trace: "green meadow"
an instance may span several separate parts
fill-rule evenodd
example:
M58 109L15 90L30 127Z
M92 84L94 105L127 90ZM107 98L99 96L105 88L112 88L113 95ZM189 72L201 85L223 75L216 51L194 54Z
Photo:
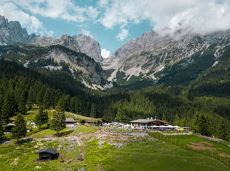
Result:
M170 171L191 171L195 170L200 171L228 171L230 162L230 143L226 141L212 141L207 138L194 135L164 135L160 132L153 132L146 134L147 136L139 139L133 138L123 141L125 134L139 133L138 131L124 130L113 128L105 128L94 126L78 124L74 129L65 128L58 134L54 131L43 127L42 130L34 129L26 136L31 139L25 140L18 144L8 134L9 141L0 145L0 170L7 171L15 170L19 171L38 170L45 171L50 170L57 171L74 170L101 171L147 171L151 170ZM38 150L47 148L52 147L58 150L60 154L58 160L44 161L38 161ZM73 117L80 122L80 120L95 119L71 113L66 111L66 117ZM34 117L38 110L34 109L24 116L27 121L34 121ZM53 110L48 110L49 119L51 118ZM78 160L79 154L83 155L83 161ZM108 137L103 139L103 135ZM114 134L116 136L110 136ZM111 139L113 139L111 144Z
M230 148L227 143L216 143L193 135L189 136L160 137L156 137L157 135L152 136L157 138L151 138L144 140L131 142L119 148L105 142L101 143L97 140L92 139L88 142L84 142L82 146L78 146L77 143L72 143L59 137L59 140L45 141L35 141L25 142L19 145L12 142L0 145L0 162L1 170L7 171L8 170L77 170L81 168L94 171L101 170L117 171L118 170L125 171L129 170L132 171L163 170L167 170L176 171L180 170L185 171L193 170L222 171L229 170L230 152ZM48 147L52 147L58 149L60 153L60 156L58 160L48 161L42 162L37 160L38 156L36 150ZM205 143L210 148L196 149L188 144ZM84 153L84 161L78 161L77 157L80 153ZM218 158L218 154L222 154L222 159ZM86 127L82 127L84 130L93 128ZM215 151L212 157L210 149L211 150ZM48 130L46 133L51 134Z

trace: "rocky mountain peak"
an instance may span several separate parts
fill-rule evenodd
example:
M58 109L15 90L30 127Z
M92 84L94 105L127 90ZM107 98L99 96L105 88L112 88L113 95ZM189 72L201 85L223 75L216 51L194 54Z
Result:
M0 44L11 44L20 43L24 43L28 41L29 41L30 37L27 32L26 29L22 28L19 22L17 21L12 21L8 22L8 21L4 16L0 16Z
M115 52L114 57L109 60L103 62L103 68L111 73L108 78L109 81L118 81L118 78L122 80L128 80L133 77L145 78L150 76L156 80L155 74L163 70L164 68L169 67L182 60L191 58L191 56L197 53L203 54L209 47L212 47L213 54L217 59L223 52L223 48L227 46L230 40L230 36L229 31L222 31L214 33L205 34L205 35L190 32L188 28L185 32L182 30L178 30L177 32L173 33L168 32L160 33L152 31L144 33L143 35L135 39L131 40L127 43L121 47Z
M81 52L86 54L91 57L96 61L98 62L102 62L103 59L101 55L101 50L100 45L96 40L89 36L82 34L78 34L80 35L74 36L75 41L76 40L77 41Z
M8 23L8 21L5 17L0 15L0 27L6 27Z
M77 52L81 52L86 54L97 62L102 62L102 60L100 44L95 40L91 37L83 34L80 34L75 36L63 35L59 38L48 37L44 36L38 36L34 34L30 35L29 36L26 29L21 27L20 23L17 21L12 21L8 22L8 21L4 16L0 16L0 45L7 45L19 43L30 44L42 46L61 45L66 47Z
M68 48L77 52L81 51L80 50L78 42L72 37L68 35L62 35L58 40L57 38L54 44L62 45L63 46L68 47Z

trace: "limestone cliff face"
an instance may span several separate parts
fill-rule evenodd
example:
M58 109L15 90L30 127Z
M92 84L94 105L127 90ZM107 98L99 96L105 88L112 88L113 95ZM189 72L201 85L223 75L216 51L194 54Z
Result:
M95 40L89 36L83 34L75 35L77 36L62 35L60 38L56 39L52 37L38 36L34 34L30 35L28 34L26 29L21 27L20 23L17 21L11 21L9 22L4 16L0 16L0 45L9 45L21 43L24 44L32 44L42 46L61 45L66 47L77 52L85 53L86 54L97 62L102 62L102 60L100 44Z
M81 52L86 54L94 59L95 61L100 62L102 61L101 51L100 44L95 40L89 36L87 36L83 34L78 34L80 35L74 36L74 39L78 42L79 48Z
M108 83L107 78L104 71L101 67L99 63L98 63L86 54L74 51L61 45L43 46L45 47L30 45L17 45L11 46L5 45L0 47L0 59L2 58L20 63L24 65L25 67L35 69L35 70L46 69L51 71L61 70L59 71L65 72L72 75L73 78L83 83L88 87L96 89L104 89Z
M121 79L125 80L129 80L132 76L149 78L156 79L155 74L161 71L165 68L173 65L183 59L189 58L194 54L198 52L203 52L211 47L214 51L214 56L221 56L222 49L230 43L230 31L212 33L210 34L202 35L190 33L182 34L179 31L173 34L162 34L153 31L145 33L141 36L136 39L131 40L120 48L114 53L114 57L109 59L104 60L102 65L104 69L112 71L108 79L110 81L117 81L118 73L123 73L124 77Z
M17 21L11 21L9 22L4 16L0 16L0 44L3 45L9 44L24 43L29 41L33 35L28 35L26 29L22 28L19 22Z
M64 35L57 39L56 39L49 37L41 37L39 36L34 39L32 43L35 44L37 44L41 46L60 45L64 46L68 48L77 52L85 53L86 54L97 62L101 62L102 60L100 44L95 40L89 36L87 36L83 34L78 34L80 35L72 36Z

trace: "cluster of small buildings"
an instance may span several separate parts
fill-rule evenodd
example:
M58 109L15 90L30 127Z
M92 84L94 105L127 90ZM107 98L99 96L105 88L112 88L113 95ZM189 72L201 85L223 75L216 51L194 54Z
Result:
M167 121L162 120L158 119L148 118L146 119L139 119L130 121L130 124L126 124L118 122L104 123L103 122L102 126L107 127L113 127L129 129L147 130L152 130L165 131L169 130L168 131L172 130L179 131L187 131L190 129L187 127L183 127L170 125Z
M130 120L131 126L132 127L136 129L144 129L161 130L172 130L176 128L176 126L169 125L168 122L162 120L149 118L147 119L139 119L131 121Z

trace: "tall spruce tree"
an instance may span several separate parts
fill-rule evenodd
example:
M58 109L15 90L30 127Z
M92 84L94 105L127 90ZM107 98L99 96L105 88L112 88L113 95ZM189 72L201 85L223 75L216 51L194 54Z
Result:
M174 124L177 125L181 126L180 123L180 119L177 113L174 119Z
M196 115L195 116L192 122L192 130L196 133L198 133L198 125L199 115L198 114Z
M210 126L208 118L202 114L199 116L199 117L197 125L198 133L202 134L200 135L210 136Z
M14 139L15 137L18 143L19 139L25 136L27 131L26 124L26 123L22 114L18 114L15 121L15 126L12 131Z
M0 141L3 140L4 136L3 123L0 119Z
M116 121L121 122L125 122L126 121L126 117L125 113L122 109L118 109L115 119Z
M92 117L96 118L96 111L95 104L92 104L91 106L90 117Z
M219 126L218 133L219 138L224 139L226 139L228 134L227 129L226 122L222 119Z
M33 88L30 88L29 92L28 93L27 103L28 109L31 109L34 103L34 92Z
M61 111L56 112L56 110L53 114L53 117L51 121L51 129L56 131L57 133L66 127L65 122L65 118L66 120L65 115L65 113Z
M39 111L35 118L35 122L38 126L40 129L41 125L48 123L48 114L46 110L45 112L41 106L39 109Z
M65 110L65 102L64 98L60 98L58 101L56 108L58 112L59 111L64 112Z
M26 98L27 100L26 95L26 94L27 93L23 92L22 93L19 100L18 105L18 109L20 113L25 114L26 114L27 110L26 105L26 100L27 102Z
M4 121L5 119L6 123L9 119L9 117L13 116L15 112L16 108L16 105L13 94L10 90L10 92L7 92L4 98L4 100L2 106L2 117Z

